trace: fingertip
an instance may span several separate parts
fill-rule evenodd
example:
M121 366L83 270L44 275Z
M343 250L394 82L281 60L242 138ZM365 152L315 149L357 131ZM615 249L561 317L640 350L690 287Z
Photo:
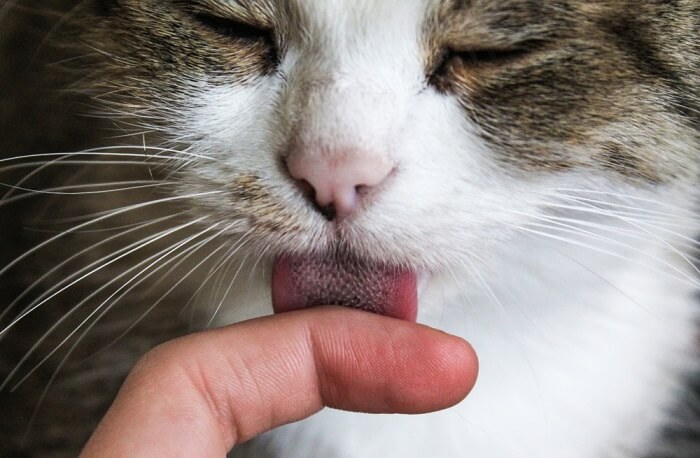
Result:
M404 413L425 413L445 409L457 404L466 398L475 384L478 372L478 360L475 352L469 343L458 337L420 325L420 329L412 330L407 346L411 360L404 368L403 381L403 392L398 392Z
M472 346L465 339L438 331L430 330L437 334L432 343L433 347L432 354L428 360L432 363L439 394L439 400L444 404L437 409L447 408L464 400L472 390L476 382L478 374L478 357Z
M325 323L315 338L322 396L326 405L342 409L378 413L399 413L412 414L425 413L447 408L460 402L468 395L475 383L478 371L478 361L472 346L461 338L417 324L364 313L354 312L343 317L344 326L340 327ZM331 322L336 318L331 313L329 317Z

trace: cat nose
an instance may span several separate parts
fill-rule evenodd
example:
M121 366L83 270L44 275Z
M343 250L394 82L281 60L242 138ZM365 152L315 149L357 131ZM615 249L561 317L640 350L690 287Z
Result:
M328 220L343 219L355 212L372 189L384 182L394 169L394 165L386 158L357 151L345 151L338 154L306 154L302 152L292 153L287 159L287 165L290 175L311 190L318 209Z

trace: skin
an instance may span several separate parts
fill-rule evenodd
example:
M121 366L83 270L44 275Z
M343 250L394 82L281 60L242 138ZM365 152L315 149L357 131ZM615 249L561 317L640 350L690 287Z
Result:
M114 403L82 452L81 457L222 456L233 447L277 426L305 418L326 407L374 413L424 413L450 407L465 398L475 384L478 367L477 358L471 346L463 340L424 326L354 310L335 308L323 308L276 315L186 337L163 344L146 355L129 375Z

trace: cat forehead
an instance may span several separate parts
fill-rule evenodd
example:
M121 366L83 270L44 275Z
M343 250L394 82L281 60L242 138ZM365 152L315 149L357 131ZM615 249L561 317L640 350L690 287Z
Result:
M425 12L436 7L443 7L453 9L465 4L464 0L338 0L328 1L306 0L203 0L203 3L212 4L222 4L232 8L267 14L276 15L283 12L292 13L291 19L322 19L332 22L340 20L369 19L382 15L395 15L406 9Z
M433 6L441 3L445 0L339 0L327 2L319 2L311 0L293 0L292 3L309 18L332 23L345 20L354 22L363 21L385 20L397 16L406 18L412 13L417 18L421 18Z
M273 15L271 22L282 22L278 26L289 29L303 30L304 33L328 36L338 36L349 33L368 33L381 27L391 28L394 33L400 28L413 33L419 32L420 26L435 8L447 0L341 0L327 1L305 0L240 0L239 5L246 7L269 12Z

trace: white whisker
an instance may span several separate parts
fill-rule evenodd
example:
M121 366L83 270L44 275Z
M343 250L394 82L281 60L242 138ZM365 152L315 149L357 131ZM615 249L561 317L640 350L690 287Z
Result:
M0 269L0 276L4 275L5 273L20 262L41 249L58 240L81 229L113 217L126 213L162 203L167 203L199 197L214 195L222 193L222 191L209 191L211 192L198 193L181 196L177 196L159 199L152 201L127 206L119 209L76 226L61 233L39 244L18 257L12 261L2 269Z
M77 196L105 194L160 187L167 184L176 184L173 182L157 182L141 180L130 181L97 183L92 183L86 184L65 186L45 189L40 189L28 188L0 182L0 186L11 188L13 190L24 191L31 194L26 194L20 197L37 194L50 195ZM77 191L73 192L65 190L78 189L105 188L105 187L109 189L89 191ZM7 202L9 199L4 198L1 200ZM131 187L126 185L132 184Z
M684 259L689 266L698 273L700 272L693 262L692 262L682 253L679 250L657 235L652 233L633 220L627 217L619 215L613 212L605 211L604 210L603 214L610 217L618 219L640 230L646 234L652 237L652 238L678 255L683 259Z
M207 274L207 275L200 285L193 293L188 301L183 308L181 314L187 310L198 295L211 279L248 241L248 236L255 230L251 228L251 229L238 238L238 239L214 264L214 265Z
M651 199L647 197L643 197L636 195L619 193L610 191L606 191L586 189L560 188L556 190L560 192L583 193L602 196L610 196L629 201L642 202L648 204L652 204L658 207L664 207L672 210L675 212L679 212L683 213L688 217L695 220L697 216L694 212L689 210L686 208L674 205L666 201L662 201ZM570 195L567 197L576 197ZM556 195L560 196L563 194L558 194Z
M215 254L227 245L222 244L212 251L191 269L186 273L173 285L164 293L140 316L123 332L98 352L90 357L94 357L116 343L130 332L156 307L179 286ZM212 236L200 242L185 256L166 272L160 280L150 287L148 291L153 289L168 276L178 268L201 248L205 246L231 228L233 223Z
M176 227L163 232L153 238L149 238L146 242L142 242L132 249L86 273L38 302L31 305L22 313L0 331L0 337L22 320L43 305L69 288L126 256L170 235L186 228L204 221L207 217L202 217L196 220Z
M30 349L6 378L0 387L1 392L17 372L46 339L55 330L79 309L91 299L99 294L131 272L138 269L144 265L148 265L114 291L99 305L94 309L53 349L46 355L23 377L13 386L12 391L19 386L71 339L76 333L96 315L113 299L129 285L142 275L175 251L212 229L208 228L200 233L187 237L182 241L176 243L143 260L96 290L82 300L56 321ZM155 272L167 265L170 261L164 263L157 269L134 285L137 286ZM195 222L187 223L187 227L192 226ZM126 291L132 291L132 287ZM178 230L185 228L181 226Z
M542 231L531 229L521 226L512 226L517 230L532 234L539 235L548 238L584 248L638 265L645 268L663 275L669 276L689 286L698 287L700 283L691 276L668 263L653 256L652 259L680 274L682 277L673 276L669 272L624 256L609 250L605 249L573 239L559 236ZM641 254L647 254L642 251L637 249ZM626 248L633 249L633 247L626 246Z
M208 322L205 326L205 328L210 328L215 319L223 305L224 302L231 290L247 259L247 254L240 263L238 268L235 273L227 288L224 292L219 302L211 316ZM226 271L229 269L227 267Z
M124 236L152 225L161 223L173 218L178 215L170 215L136 225L128 230L107 238L86 248L71 256L54 267L37 279L10 303L0 315L0 322L7 314L11 310L28 294L49 277L57 272L72 261L87 253L100 247L116 239ZM90 269L114 255L118 255L142 243L145 240L140 240L92 263L57 283L52 287L46 290L37 300L41 300L47 295L52 293L56 287L61 285L83 272Z

